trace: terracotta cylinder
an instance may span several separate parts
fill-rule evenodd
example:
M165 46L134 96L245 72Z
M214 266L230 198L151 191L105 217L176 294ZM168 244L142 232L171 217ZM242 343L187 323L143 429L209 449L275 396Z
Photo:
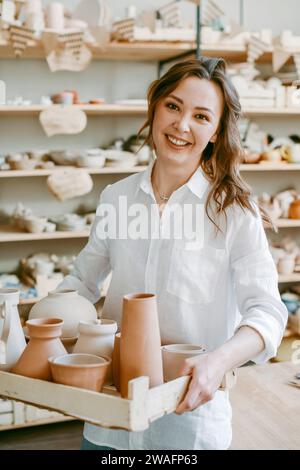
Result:
M126 398L128 395L128 382L134 378L141 376L148 376L150 380L150 387L154 387L163 383L163 373L160 334L157 307L156 296L152 294L141 293L126 295L123 299L123 311L121 329L122 333L120 343L120 384L121 396Z
M41 319L28 320L26 323L30 340L23 353L16 364L11 371L13 373L43 380L52 380L50 366L48 362L48 358L66 354L67 352L60 339L62 332L62 326L63 322L61 319L53 318Z
M117 333L115 336L114 349L113 348L112 363L113 383L119 393L120 391L120 343L121 333Z

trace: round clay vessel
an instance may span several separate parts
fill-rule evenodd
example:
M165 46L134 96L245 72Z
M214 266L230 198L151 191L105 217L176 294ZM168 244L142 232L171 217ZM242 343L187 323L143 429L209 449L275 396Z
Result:
M162 355L163 363L164 381L167 382L175 379L180 376L180 372L184 364L185 359L199 355L205 353L206 351L202 346L191 344L173 344L169 345L162 346Z
M290 204L289 211L289 218L294 219L300 219L300 200L295 200Z
M150 381L150 387L154 387L163 383L161 344L156 297L154 294L140 293L127 295L123 296L123 311L121 328L120 353L120 389L122 397L128 397L128 382L131 380L140 376L148 376Z
M104 319L87 322L79 322L79 338L73 350L74 353L87 353L99 356L106 356L112 358L115 336L117 329L117 324L114 320ZM106 378L106 384L113 384L112 371L112 366L110 366Z
M93 304L84 297L80 295L74 290L63 290L61 291L54 291L49 293L47 297L44 298L34 305L30 311L29 315L29 319L54 317L62 319L64 323L63 322L62 334L63 338L78 336L78 326L80 321L88 321L97 320L97 312Z
M51 373L47 358L54 356L58 356L67 352L60 339L63 321L58 318L43 318L41 319L28 320L26 324L28 331L29 341L23 353L16 364L11 371L13 373L43 380L51 380Z
M101 356L101 357L89 354L70 354L59 356L60 357L49 358L49 362L54 382L81 388L93 390L99 392L101 391L105 381L106 374L111 363L111 359L109 357Z
M115 336L114 348L112 358L112 365L113 383L119 393L120 391L120 343L121 333L117 333Z

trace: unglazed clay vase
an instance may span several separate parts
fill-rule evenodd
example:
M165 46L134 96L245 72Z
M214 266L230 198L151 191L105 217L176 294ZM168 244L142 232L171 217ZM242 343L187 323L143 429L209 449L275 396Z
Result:
M29 319L55 317L63 320L62 337L67 338L78 336L78 331L77 331L80 321L90 321L97 320L97 312L93 304L84 297L80 295L74 290L63 290L61 291L54 291L49 293L48 295L33 306L29 314Z
M99 392L102 390L108 369L111 364L111 358L103 356L101 357L89 354L70 354L59 356L60 357L49 358L49 362L54 382L81 388L93 390Z
M78 327L79 333L79 337L77 342L73 349L73 353L88 353L97 356L106 356L112 358L114 346L115 334L117 330L117 324L115 321L107 319L103 319L99 320L95 320L91 322L80 322ZM112 366L110 366L107 375L105 383L110 385L113 383L112 372Z
M40 319L29 320L25 323L28 329L29 338L30 336L29 342L17 363L12 369L11 372L17 374L44 380L51 380L52 378L48 358L57 356L68 353L67 352L60 339L63 321L58 318L44 318Z
M17 306L19 302L19 291L16 289L0 289L0 370L10 370L16 363L25 349L26 345L25 337L22 328Z
M185 359L199 355L205 353L206 351L202 346L190 344L173 344L162 346L163 371L164 375L164 381L167 382L175 379L180 376L180 372L184 364Z
M154 387L163 383L163 376L160 334L157 307L156 296L152 294L141 293L127 295L123 297L123 311L121 328L120 355L120 386L121 396L125 399L128 395L128 382L131 380L140 376L148 376L150 380L150 387Z
M113 383L119 393L120 391L120 343L121 333L117 333L115 336L114 348L112 358L112 367L113 379Z

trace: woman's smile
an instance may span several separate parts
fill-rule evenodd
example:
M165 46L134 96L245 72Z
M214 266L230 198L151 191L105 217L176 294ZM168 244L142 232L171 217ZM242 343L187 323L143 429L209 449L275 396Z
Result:
M184 151L192 145L190 141L189 143L188 141L175 136L171 134L165 134L167 145L168 143L169 147L176 151Z

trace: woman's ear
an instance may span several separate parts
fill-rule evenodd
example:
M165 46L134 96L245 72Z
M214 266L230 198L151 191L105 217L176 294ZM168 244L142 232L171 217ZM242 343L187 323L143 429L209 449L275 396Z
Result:
M211 138L209 142L214 143L216 142L218 136L216 132Z

